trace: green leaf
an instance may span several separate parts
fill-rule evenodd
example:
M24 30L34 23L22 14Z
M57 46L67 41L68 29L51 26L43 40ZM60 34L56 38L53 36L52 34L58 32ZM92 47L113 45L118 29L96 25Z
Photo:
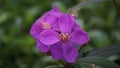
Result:
M7 20L10 16L11 15L7 12L2 12L4 13L0 13L0 24Z
M51 65L53 66L44 67L47 68L63 68L57 65Z
M75 65L78 66L78 65L82 67L80 68L90 68L91 66L91 65L95 67L93 68L98 68L96 67L103 68L120 68L120 66L117 64L111 61L107 60L103 58L97 57L83 57L85 58L77 59L79 60L75 62Z
M103 57L107 57L118 54L120 53L120 46L118 45L113 45L111 46L103 47L92 51L87 54L87 56L94 56Z
M91 38L91 40L93 43L93 45L94 43L96 47L102 47L106 45L110 45L110 38L108 36L103 30L95 29L93 31L93 29L89 31L89 34Z

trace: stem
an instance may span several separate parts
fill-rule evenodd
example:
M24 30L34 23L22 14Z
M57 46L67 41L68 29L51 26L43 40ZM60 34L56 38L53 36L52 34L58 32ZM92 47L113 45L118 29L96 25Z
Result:
M118 6L116 2L116 0L113 0L114 5L118 15L119 15L120 18L120 11Z
M68 63L64 61L60 60L59 61L64 67L65 68L74 68L73 64L72 63Z
M95 4L101 2L110 1L108 0L86 0L82 1L82 2L78 4L73 7L70 8L73 10L75 10L77 7L78 11L83 7L90 6L88 5Z
M74 68L72 63L70 64L71 63L67 63L67 67L64 68Z
M61 60L59 60L60 63L65 67L66 67L66 64Z

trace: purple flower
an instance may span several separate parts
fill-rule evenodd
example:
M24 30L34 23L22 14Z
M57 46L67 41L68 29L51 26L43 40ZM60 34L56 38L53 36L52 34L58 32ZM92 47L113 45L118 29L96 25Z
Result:
M55 7L54 5L52 10L45 13L42 17L38 18L32 26L31 31L30 29L30 34L36 39L37 39L39 34L44 30L47 29L56 29L57 28L56 25L56 21L58 17L62 15L62 14L56 6Z
M56 6L53 6L53 9L44 14L43 16L38 19L37 18L37 22L36 20L34 24L33 23L31 30L30 28L30 33L33 37L34 38L36 39L37 47L41 52L48 52L49 45L46 45L42 43L38 40L39 38L39 36L42 31L50 29L54 30L58 30L57 23L56 24L58 17L60 17L62 14Z
M57 25L58 29L56 32L56 30L52 30L50 29L42 31L39 35L39 41L45 45L49 45L50 46L49 49L53 58L57 60L60 60L64 58L68 63L72 63L75 62L76 58L77 59L78 54L78 50L74 44L82 45L88 42L90 38L89 38L88 34L79 27L75 22L74 18L69 14L65 14L59 17L57 22L58 26Z

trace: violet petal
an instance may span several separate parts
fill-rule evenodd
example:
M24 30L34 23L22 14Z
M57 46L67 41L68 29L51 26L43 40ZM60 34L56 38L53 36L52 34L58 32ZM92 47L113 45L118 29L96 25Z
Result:
M30 30L30 34L36 39L38 39L39 34L43 31L42 24L41 26L41 21L40 20L42 19L38 19L32 26Z
M54 44L56 45L52 45L50 48L50 51L53 58L57 60L61 60L63 57L61 46L60 44Z
M89 36L85 31L81 30L76 29L78 30L73 31L71 35L71 39L70 40L77 44L82 45L86 43L90 40Z
M52 45L60 41L60 37L59 37L58 33L52 30L47 29L49 30L44 30L44 31L40 33L39 38L39 39L43 44L48 45Z
M58 20L58 26L61 32L64 33L70 33L73 27L74 23L74 18L69 14L65 14L61 16L60 17Z
M49 47L43 44L39 41L38 40L36 41L38 50L42 52L46 52L44 53L48 52Z
M72 43L68 42L67 43L63 43L62 47L63 51L63 55L65 60L69 63L71 63L75 62L78 56L78 51L76 47L75 46L74 47Z

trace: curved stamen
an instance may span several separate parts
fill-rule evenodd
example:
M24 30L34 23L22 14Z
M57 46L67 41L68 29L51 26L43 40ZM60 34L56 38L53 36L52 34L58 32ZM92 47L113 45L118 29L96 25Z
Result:
M43 22L42 24L44 29L51 29L51 27L47 22Z
M61 34L61 37L64 42L68 40L70 37L71 36L67 33L65 34Z

